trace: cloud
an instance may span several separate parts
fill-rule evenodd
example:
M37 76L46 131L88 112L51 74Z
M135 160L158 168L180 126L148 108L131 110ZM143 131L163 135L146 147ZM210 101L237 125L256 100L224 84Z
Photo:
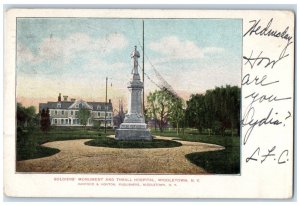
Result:
M190 60L202 58L207 54L223 52L224 48L212 47L208 47L200 48L195 42L187 40L180 40L178 37L174 36L167 36L169 37L164 37L156 42L152 42L149 44L149 48L158 53L162 54L164 58L167 58L167 60L175 60L173 59L182 60Z
M187 70L181 70L179 76L177 72L171 73L165 77L166 81L171 85L172 85L175 91L185 91L191 93L201 93L206 91L206 90L215 88L217 86L225 86L226 84L235 85L240 85L241 74L240 70L236 70L236 72L229 72L230 70L227 65L219 66L215 65L209 68L200 66L201 68L196 66Z
M101 38L92 38L88 35L84 33L75 33L64 38L61 38L52 36L45 38L36 47L36 52L32 52L29 48L22 44L18 44L17 52L18 64L27 63L46 63L50 64L52 69L55 68L61 68L62 64L66 64L70 63L75 58L87 56L85 57L95 56L99 57L104 56L110 53L116 49L122 49L126 47L128 43L128 41L123 34L113 33Z
M109 70L113 69L113 70L125 68L128 65L122 62L117 62L109 63L102 61L98 59L92 59L84 66L83 70L86 71L94 72L98 70L98 71L101 70L101 71L105 70Z
M207 48L203 48L203 52L206 54L220 53L224 51L224 48L214 47L205 47Z
M95 42L98 46L103 47L105 47L106 51L110 52L111 51L114 49L118 49L126 47L128 44L128 42L124 35L122 34L116 33L112 33L114 34L107 35L106 37Z
M22 43L18 43L17 46L17 57L18 63L31 62L36 62L37 60L36 56L34 55L33 54L30 49L23 44Z
M105 92L105 76L113 76L114 72L116 77L121 79L122 72L118 72L130 66L120 61L110 61L109 55L117 50L127 47L128 41L123 34L113 33L100 38L95 38L83 33L75 33L64 38L52 36L43 39L37 44L33 43L30 47L25 44L18 43L17 48L18 73L17 78L17 96L23 96L27 98L36 97L55 97L59 91L76 97L94 98L94 96L98 98L103 99ZM113 81L113 88L117 91L110 91L110 95L119 96L125 95L127 91L126 82L123 77L122 81L118 82ZM122 89L117 89L122 82Z
M233 65L231 64L219 64L215 62L208 64L207 63L201 64L190 64L188 67L183 64L172 64L172 66L166 65L159 65L155 67L160 74L173 88L181 97L188 97L188 94L205 92L208 89L212 89L216 86L223 86L227 84L234 85L240 85L241 77L241 65L240 61ZM150 64L146 64L146 77L145 75L146 82L145 84L146 92L153 90L158 89L155 84L161 85L164 83L156 75L152 69Z
M192 41L184 40L186 41L181 41L175 36L168 36L170 37L165 37L156 42L152 42L149 44L149 48L157 52L174 59L192 59L199 58L203 57L203 53L201 49L195 45Z

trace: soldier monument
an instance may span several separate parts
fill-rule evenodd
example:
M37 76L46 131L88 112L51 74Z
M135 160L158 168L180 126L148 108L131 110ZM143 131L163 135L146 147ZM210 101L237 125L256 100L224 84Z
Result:
M138 70L138 59L140 55L135 45L135 50L131 53L131 58L133 62L133 68L131 74L132 74L132 78L129 82L127 87L130 92L128 102L128 112L125 116L124 122L120 126L120 128L116 130L116 134L115 138L118 140L152 140L152 136L149 129L148 130L146 125L143 113L142 102L142 91L144 87L144 83L140 80L140 76Z

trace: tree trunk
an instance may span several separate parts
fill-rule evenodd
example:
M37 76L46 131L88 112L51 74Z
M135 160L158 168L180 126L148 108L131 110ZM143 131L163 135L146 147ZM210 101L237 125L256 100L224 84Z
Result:
M157 116L155 108L153 103L152 101L152 106L151 104L153 113L155 127L155 131L157 131Z
M232 119L231 121L231 137L233 137L233 128L234 130L233 126L234 124Z
M163 124L164 110L164 106L165 105L161 104L162 108L160 116L160 131L162 134L163 130Z
M161 120L159 125L160 133L164 132L163 131L162 125L162 121Z
M202 132L202 127L201 126L197 126L199 127L197 128L200 135Z

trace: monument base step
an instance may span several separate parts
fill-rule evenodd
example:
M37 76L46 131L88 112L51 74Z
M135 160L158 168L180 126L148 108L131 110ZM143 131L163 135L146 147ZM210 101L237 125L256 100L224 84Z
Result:
M152 140L153 138L149 130L147 129L117 129L116 132L115 139L118 140Z

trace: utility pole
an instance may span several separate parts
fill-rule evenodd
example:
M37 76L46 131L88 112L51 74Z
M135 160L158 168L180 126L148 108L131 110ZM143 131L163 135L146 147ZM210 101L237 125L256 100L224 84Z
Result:
M106 127L107 123L106 123L107 109L107 87L108 77L106 77L106 90L105 103L105 135L106 133Z
M142 104L143 108L143 113L145 113L145 100L144 102L145 98L144 94L145 95L144 91L145 91L144 76L144 19L143 22L143 60L142 75L142 79L144 87L143 90L143 102L142 100L143 106Z

